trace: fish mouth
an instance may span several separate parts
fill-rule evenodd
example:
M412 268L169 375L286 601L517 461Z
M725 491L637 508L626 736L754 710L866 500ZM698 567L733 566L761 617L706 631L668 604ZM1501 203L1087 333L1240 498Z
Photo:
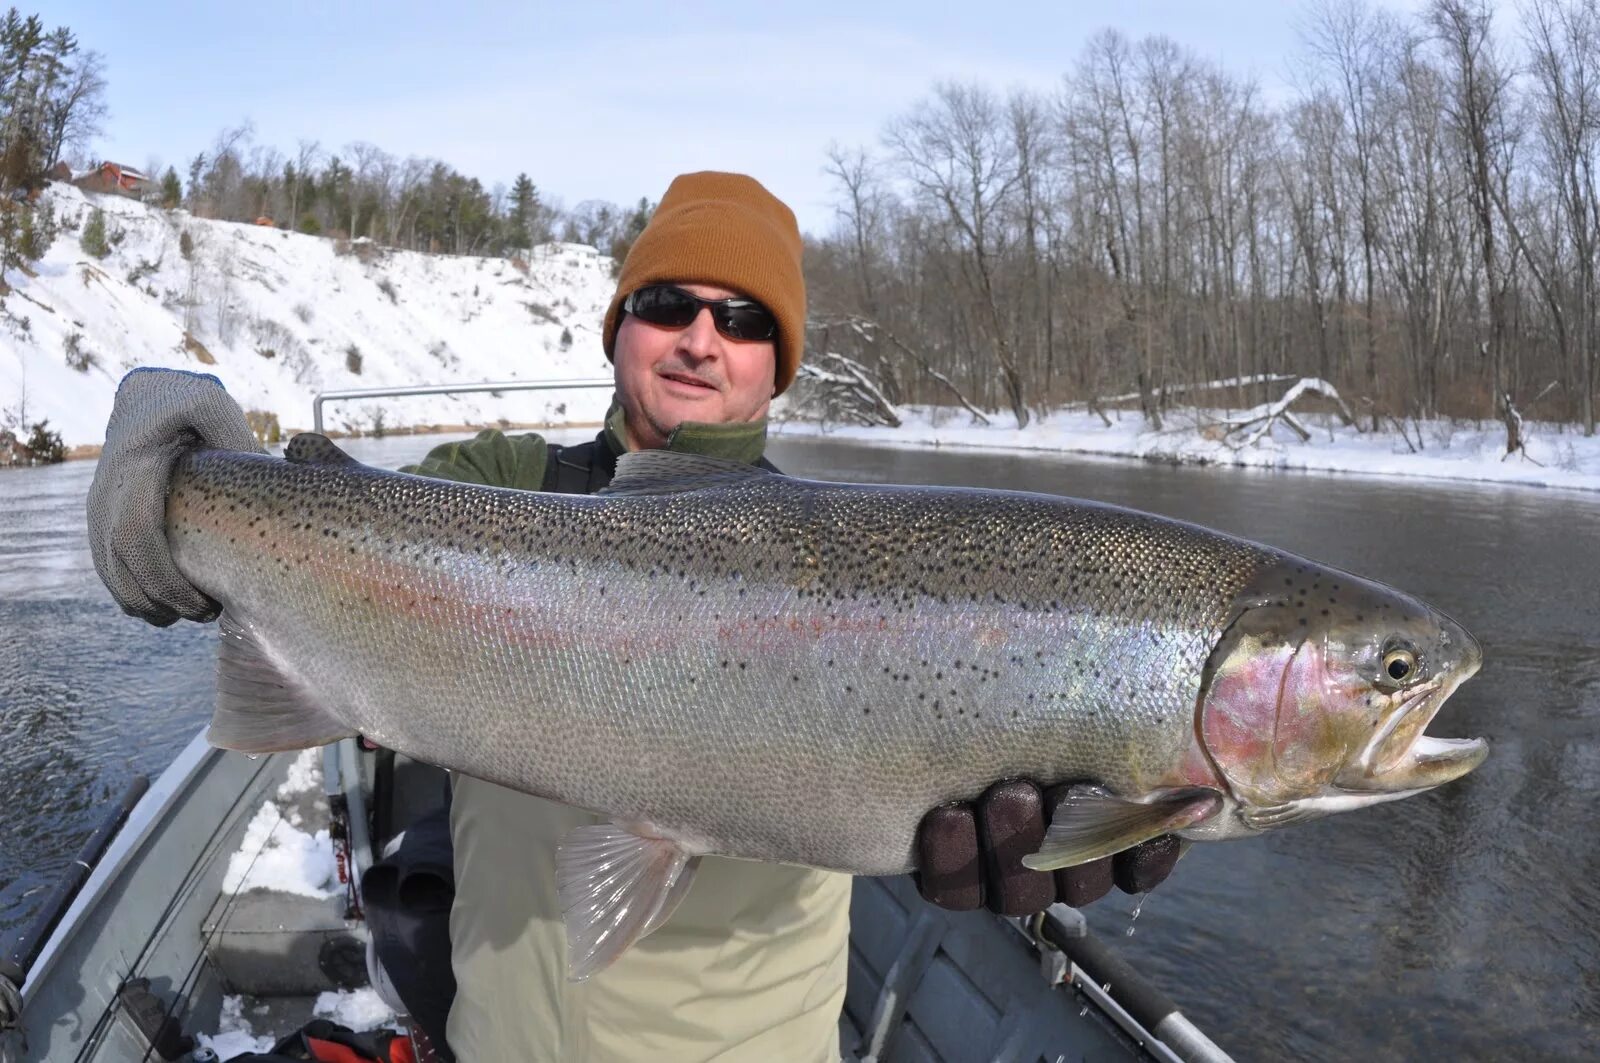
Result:
M1456 689L1478 671L1482 659L1475 656L1460 667L1405 693L1397 710L1362 751L1334 781L1340 789L1357 792L1414 792L1431 788L1464 776L1482 763L1488 753L1488 743L1483 738L1449 739L1426 735L1425 729Z

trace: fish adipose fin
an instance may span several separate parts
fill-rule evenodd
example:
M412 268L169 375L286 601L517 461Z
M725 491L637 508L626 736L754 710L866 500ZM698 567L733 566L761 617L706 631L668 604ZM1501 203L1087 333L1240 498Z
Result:
M660 450L625 453L619 458L615 474L608 487L598 493L608 495L652 495L669 494L763 479L774 474L752 464L698 454Z
M269 658L249 630L225 612L221 615L217 699L207 738L212 746L250 753L276 752L324 745L356 734L352 729L312 703L297 681L287 678Z
M663 924L686 894L699 859L668 839L645 837L612 823L574 828L557 848L557 885L566 931L570 980L581 981L606 968L628 948Z
M1075 866L1122 851L1141 842L1192 826L1220 811L1223 801L1216 791L1203 788L1188 788L1161 792L1145 803L1126 800L1095 786L1073 786L1057 805L1039 852L1023 858L1022 863L1031 869L1048 871Z
M358 461L345 452L324 435L312 432L297 433L285 447L284 457L289 463L315 465L360 465Z

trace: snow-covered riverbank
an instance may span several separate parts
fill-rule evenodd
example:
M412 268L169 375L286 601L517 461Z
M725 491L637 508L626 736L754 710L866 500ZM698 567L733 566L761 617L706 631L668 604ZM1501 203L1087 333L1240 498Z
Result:
M1206 464L1501 483L1600 491L1600 436L1586 437L1575 426L1527 422L1526 454L1505 455L1505 429L1499 422L1425 422L1405 440L1399 432L1362 433L1331 416L1299 415L1312 437L1304 442L1282 425L1251 445L1235 449L1209 436L1206 426L1222 416L1196 411L1174 411L1162 431L1152 431L1138 412L1109 412L1111 427L1087 411L1058 411L1019 430L1010 415L991 415L992 425L979 425L964 411L942 408L902 408L906 422L898 428L849 426L790 421L775 425L775 431L787 435L817 435L879 444L1054 452L1127 457L1181 464Z

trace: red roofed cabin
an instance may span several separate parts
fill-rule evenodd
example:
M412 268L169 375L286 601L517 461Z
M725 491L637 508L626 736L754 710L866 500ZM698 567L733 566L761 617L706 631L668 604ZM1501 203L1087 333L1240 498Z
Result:
M86 191L102 193L116 193L135 198L141 198L147 193L157 192L157 183L141 171L106 160L96 168L74 176L72 183Z

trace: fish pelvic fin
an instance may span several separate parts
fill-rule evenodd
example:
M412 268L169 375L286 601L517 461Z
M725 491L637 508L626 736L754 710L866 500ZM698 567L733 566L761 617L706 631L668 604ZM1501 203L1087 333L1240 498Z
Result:
M615 474L609 485L599 493L607 495L662 495L764 479L775 474L752 464L713 456L665 450L649 450L627 453L619 457Z
M225 612L220 617L217 698L207 738L212 746L250 753L264 753L315 747L353 736L357 733L313 702L298 681L286 676L267 654L252 631Z
M324 435L312 432L303 432L295 435L285 447L284 457L289 463L315 465L360 465L358 461L345 452Z
M663 924L683 899L700 859L669 839L646 837L614 823L574 828L557 848L557 885L567 937L569 980L583 981L609 966L627 949Z
M1027 868L1048 871L1071 867L1120 852L1136 844L1195 825L1222 810L1223 798L1216 790L1197 787L1160 791L1141 803L1118 797L1098 786L1082 785L1070 787L1057 803L1039 851L1022 859Z

